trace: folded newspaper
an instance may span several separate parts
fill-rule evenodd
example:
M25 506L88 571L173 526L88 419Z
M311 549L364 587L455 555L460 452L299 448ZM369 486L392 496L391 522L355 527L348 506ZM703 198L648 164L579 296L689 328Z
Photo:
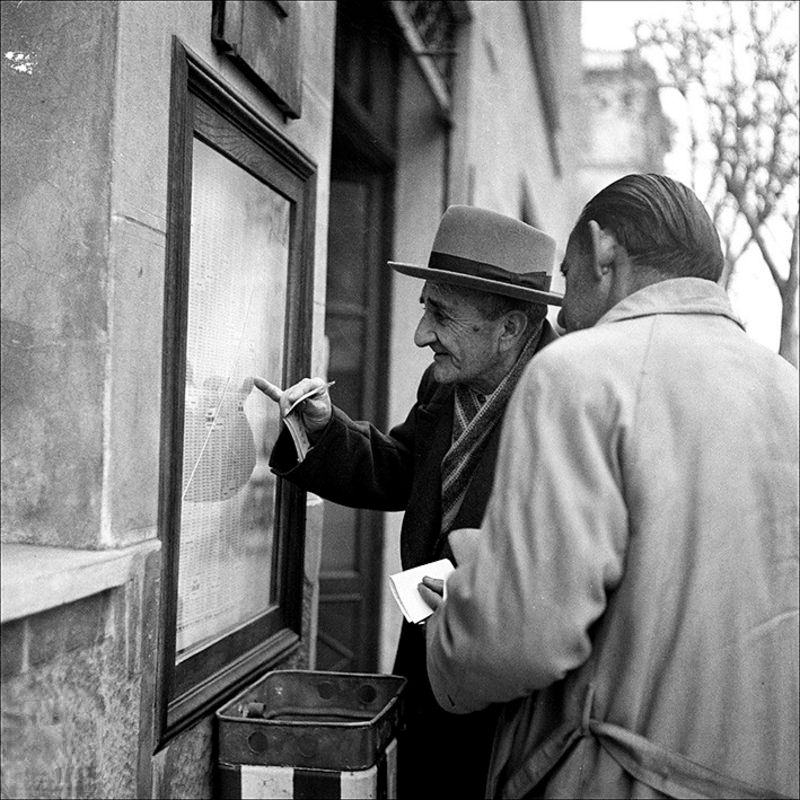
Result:
M283 416L283 420L289 430L297 451L299 463L303 461L310 447L308 435L300 410L304 401L324 393L336 384L334 380L319 386L315 386L295 400Z
M434 612L419 594L418 587L424 577L446 580L447 576L456 568L449 559L442 559L437 561L426 564L401 572L389 576L390 586L394 597L407 621L414 624L422 622Z
M296 449L298 457L298 462L303 462L310 447L310 444L305 426L300 415L299 407L290 412L287 416L283 417L283 421L288 429L290 433Z

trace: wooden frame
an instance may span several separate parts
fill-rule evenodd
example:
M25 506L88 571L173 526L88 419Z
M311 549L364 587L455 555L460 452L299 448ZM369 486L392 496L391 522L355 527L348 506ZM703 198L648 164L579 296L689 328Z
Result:
M370 671L377 670L379 643L379 620L382 601L379 582L363 578L380 572L384 537L384 514L360 508L356 513L356 535L353 543L354 569L326 569L326 559L323 552L319 581L318 662L322 645L343 656L343 663L336 665L326 662L323 669ZM373 206L368 229L382 231L382 236L372 241L373 256L368 263L384 263L391 254L394 184L394 159L379 149L377 141L360 140L348 134L360 128L360 120L351 117L341 106L335 118L331 171L331 184L341 178L356 178L370 183L370 192L382 200ZM361 355L363 368L360 396L365 406L357 412L383 430L386 423L388 372L377 367L389 361L389 330L391 326L391 279L374 279L367 284L365 302L367 313L362 316L357 304L333 302L329 293L326 302L326 330L332 314L339 317L349 314L361 316L365 327L363 341L367 344ZM342 644L324 624L327 605L360 603L366 611L361 616L357 637L363 652L374 654L374 662L359 662L357 658L348 665L349 656L340 648ZM331 370L333 366L335 339L331 337ZM328 255L329 276L333 267L330 249ZM344 409L353 415L354 410Z
M302 93L302 64L300 58L300 6L295 0L213 0L211 38L218 51L227 55L245 72L288 118L295 119L301 117Z
M159 528L163 551L160 651L156 717L159 745L210 711L299 645L302 619L303 557L305 526L305 494L288 483L277 481L271 603L266 613L176 665L175 658L180 531L184 401L192 173L192 149L194 136L216 149L291 202L284 363L284 379L289 385L308 373L310 365L316 166L243 100L175 37L173 49L166 281L165 279L161 475L159 509Z

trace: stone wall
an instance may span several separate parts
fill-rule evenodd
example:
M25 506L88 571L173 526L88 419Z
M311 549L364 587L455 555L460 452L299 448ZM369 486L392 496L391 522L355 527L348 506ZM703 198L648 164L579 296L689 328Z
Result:
M2 625L0 648L2 659L0 752L2 756L2 797L71 798L141 798L139 730L152 719L152 712L143 706L142 698L152 698L156 629L152 601L157 592L160 560L158 551L134 559L130 577L123 585L22 618L11 620Z

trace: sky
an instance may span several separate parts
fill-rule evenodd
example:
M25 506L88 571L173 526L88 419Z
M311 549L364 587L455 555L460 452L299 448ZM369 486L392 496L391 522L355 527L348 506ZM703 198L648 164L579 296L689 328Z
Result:
M686 4L680 0L609 1L605 0L585 0L582 4L582 38L584 46L588 48L614 50L632 47L634 43L632 24L639 19L651 19L680 17L682 10Z
M655 20L662 18L679 19L688 3L681 0L582 0L582 40L584 47L592 49L615 50L634 47L633 23L641 19ZM759 258L754 252L738 269L729 288L729 295L734 309L744 323L749 334L758 341L776 352L779 342L781 305L777 290L765 265L759 262ZM674 152L668 158L666 164L672 168L674 177L681 179L681 167ZM675 110L669 107L669 98L662 97L662 104L668 116Z

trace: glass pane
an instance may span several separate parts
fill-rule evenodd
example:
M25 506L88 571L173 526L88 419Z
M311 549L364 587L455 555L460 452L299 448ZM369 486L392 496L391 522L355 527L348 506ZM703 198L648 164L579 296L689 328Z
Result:
M345 302L361 308L365 305L367 288L364 272L374 265L365 263L365 243L368 231L366 215L368 198L368 185L362 182L337 180L331 182L330 211L331 215L328 234L329 268L327 279L327 304Z
M333 315L329 314L326 319L326 330L330 343L330 357L329 370L337 381L337 389L340 372L354 372L360 379L364 361L364 345L363 336L365 324L363 319L355 316Z
M279 429L278 406L252 387L252 375L260 375L281 384L288 267L290 202L220 153L194 139L186 359L187 363L176 648L178 662L266 611L270 605L274 529L275 479L266 464Z
M359 554L357 550L357 525L359 513L357 509L336 504L327 500L324 507L324 533L322 539L322 556L327 572L343 571L348 572L357 572L359 565Z

